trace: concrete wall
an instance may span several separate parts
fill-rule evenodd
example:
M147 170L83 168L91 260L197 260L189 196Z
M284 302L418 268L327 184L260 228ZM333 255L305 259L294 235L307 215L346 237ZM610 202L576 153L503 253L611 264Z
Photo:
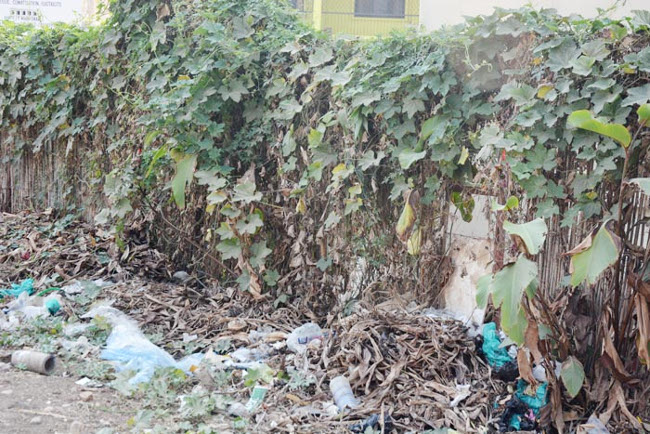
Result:
M517 8L529 4L536 8L553 8L563 15L578 14L587 17L593 17L597 15L597 8L605 9L613 5L615 0L488 0L420 0L420 23L429 30L433 30L445 25L451 25L463 22L463 16L473 16L493 13L494 7L509 8ZM650 0L627 0L626 4L610 15L613 19L626 15L630 15L630 11L637 9L650 10Z

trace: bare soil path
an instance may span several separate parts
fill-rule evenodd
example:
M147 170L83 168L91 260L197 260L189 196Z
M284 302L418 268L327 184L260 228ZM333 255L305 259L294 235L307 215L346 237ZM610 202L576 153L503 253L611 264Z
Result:
M64 377L56 374L48 376L20 370L3 365L0 369L0 434L32 434L51 433L70 434L94 433L105 428L111 428L104 431L118 433L128 431L127 421L137 410L133 409L134 402L126 399L114 390L107 387L89 390L75 384L76 378ZM89 399L87 392L91 394Z

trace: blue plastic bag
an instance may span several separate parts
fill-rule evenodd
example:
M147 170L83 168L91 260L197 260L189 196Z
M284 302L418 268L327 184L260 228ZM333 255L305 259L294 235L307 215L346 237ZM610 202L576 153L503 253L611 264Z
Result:
M11 289L0 289L0 299L4 298L5 296L9 296L18 297L21 293L26 292L30 295L32 295L34 291L33 284L34 283L33 279L29 278L24 280L19 284L11 284Z
M483 329L483 340L482 349L490 366L498 368L509 362L513 361L513 359L505 348L500 347L501 341L496 330L496 324L493 322L484 324Z

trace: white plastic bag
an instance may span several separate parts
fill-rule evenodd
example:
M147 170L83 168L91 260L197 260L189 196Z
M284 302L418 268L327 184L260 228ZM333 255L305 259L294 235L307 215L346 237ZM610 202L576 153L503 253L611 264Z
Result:
M128 383L135 384L149 381L158 367L174 367L180 369L189 374L192 366L199 366L204 354L192 354L177 362L171 355L147 339L134 321L125 314L117 309L107 306L100 306L90 310L87 314L83 315L82 318L92 318L100 316L106 319L113 328L107 340L106 347L101 353L101 359L114 362L118 371L127 370L135 371L136 375L130 379Z

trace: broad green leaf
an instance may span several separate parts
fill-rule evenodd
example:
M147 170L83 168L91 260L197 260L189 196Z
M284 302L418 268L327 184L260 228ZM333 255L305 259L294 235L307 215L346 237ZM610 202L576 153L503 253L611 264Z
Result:
M329 229L336 225L340 222L341 218L336 212L332 211L331 211L328 216L324 223L325 229Z
M309 65L312 67L316 67L328 62L333 58L333 52L331 48L327 47L318 47L309 57Z
M632 10L632 23L636 26L650 27L650 10Z
M145 136L144 145L145 147L149 147L153 142L162 132L159 130L153 130L155 131L151 131Z
M477 288L476 297L477 307L484 309L487 307L488 300L491 290L491 288L494 278L493 274L489 274L483 276L478 279L477 284Z
M232 29L232 33L235 39L244 39L249 37L253 35L255 31L251 25L252 18L249 14L248 16L237 16L233 17L232 22L233 27Z
M550 91L554 89L554 85L543 85L538 88L537 95L538 99L544 99Z
M223 100L226 101L229 99L233 100L235 102L240 102L243 95L250 93L247 88L242 81L238 80L234 80L227 85L222 85L219 90Z
M452 192L451 197L452 202L461 214L462 219L466 222L471 222L473 218L473 212L475 205L475 201L473 197L468 194L464 194L460 192Z
M578 110L580 111L575 111L568 117L568 124L574 127L587 130L612 138L626 148L630 145L631 139L631 135L625 126L618 124L606 124L594 119L591 113L587 110Z
M258 212L253 212L244 220L239 220L236 225L237 230L242 234L255 234L259 228L263 226L263 221Z
M264 265L264 260L268 255L272 253L272 250L267 247L265 241L255 243L250 247L250 251L251 255L250 262L252 266L258 269Z
M148 178L151 174L157 162L168 153L168 146L164 145L166 146L162 146L155 152L149 165L147 171L144 178Z
M398 157L399 162L401 167L405 170L409 169L412 164L422 159L426 156L426 151L418 152L410 148L406 148L401 151Z
M575 398L581 389L585 378L585 375L583 367L580 361L573 356L569 356L562 364L560 374L562 381L566 388L571 398Z
M375 152L371 150L367 150L363 155L359 161L359 167L364 171L373 166L378 166L383 158L385 157L385 153L382 151L378 151L375 158Z
M494 275L492 283L488 292L491 293L494 304L497 308L501 308L501 325L504 331L512 340L521 345L524 340L524 335L527 323L521 303L524 292L537 277L537 264L520 255L516 262L505 267L500 271ZM483 295L481 294L481 302L483 302ZM486 282L481 282L484 287ZM482 288L482 292L486 291Z
M224 240L236 238L235 234L228 223L226 222L221 222L220 226L215 231L217 235L219 235L221 240Z
M186 187L192 180L197 160L197 155L187 155L178 161L176 165L176 172L171 182L172 192L173 197L177 205L180 209L184 209L185 205L185 191Z
M241 245L239 239L235 238L231 238L233 239L228 239L221 242L216 246L217 250L221 253L224 260L231 259L236 259L240 257L241 251Z
M217 175L216 172L210 171L196 171L194 175L199 185L203 185L208 186L210 191L216 190L225 187L227 183L226 179L223 178Z
M241 214L241 210L237 209L239 208L234 207L230 204L226 204L225 206L221 208L220 213L232 219L236 218Z
M551 71L556 72L566 68L570 68L573 61L580 57L581 51L570 38L565 38L560 44L549 51L548 58L546 65Z
M359 210L363 203L363 202L361 198L354 198L350 199L346 199L344 202L345 204L344 215L348 215Z
M492 208L491 206L492 211L507 211L518 208L519 204L519 199L515 196L510 196L507 201L505 205L502 205L498 204L495 200L492 204Z
M650 178L635 178L630 180L630 184L631 183L635 184L640 187L643 192L647 195L650 195Z
M532 255L538 254L546 238L548 228L543 218L538 218L538 219L522 224L515 224L508 221L504 221L503 226L504 230L510 234L519 237L525 245L527 252Z
M643 104L638 108L637 112L639 120L639 123L642 123L646 125L646 126L650 126L650 104Z
M639 105L648 103L650 100L650 84L646 84L644 85L627 89L628 96L622 101L621 105L625 107L630 105L639 104Z
M322 257L317 261L316 265L318 269L322 272L324 272L331 266L333 262L332 258L328 258Z
M246 183L237 184L234 188L233 202L243 202L247 204L252 202L262 200L262 192L256 192L256 187L254 182L244 182Z
M308 139L309 147L311 148L315 148L319 146L322 142L323 136L324 136L324 132L319 129L314 129L312 128L309 133L308 135Z
M420 147L425 141L429 140L429 143L434 142L440 141L444 137L447 126L449 121L447 116L435 116L425 121L422 125L422 128L420 134L420 138L418 142L418 147Z
M595 236L590 234L581 244L566 254L571 255L571 265L572 269L571 282L572 286L575 287L586 281L587 285L592 285L596 283L600 275L608 268L616 262L619 256L620 248L620 238L609 231L604 223Z
M495 97L495 101L502 101L510 99L514 100L516 105L520 106L534 101L535 93L536 95L535 89L528 85L514 82L506 83L502 88L499 94Z
M279 273L275 270L269 270L264 274L263 279L268 286L272 287L276 286L277 282L278 281L280 277Z
M571 65L574 73L580 75L584 76L588 76L591 74L593 65L595 64L596 59L584 55L573 61Z

